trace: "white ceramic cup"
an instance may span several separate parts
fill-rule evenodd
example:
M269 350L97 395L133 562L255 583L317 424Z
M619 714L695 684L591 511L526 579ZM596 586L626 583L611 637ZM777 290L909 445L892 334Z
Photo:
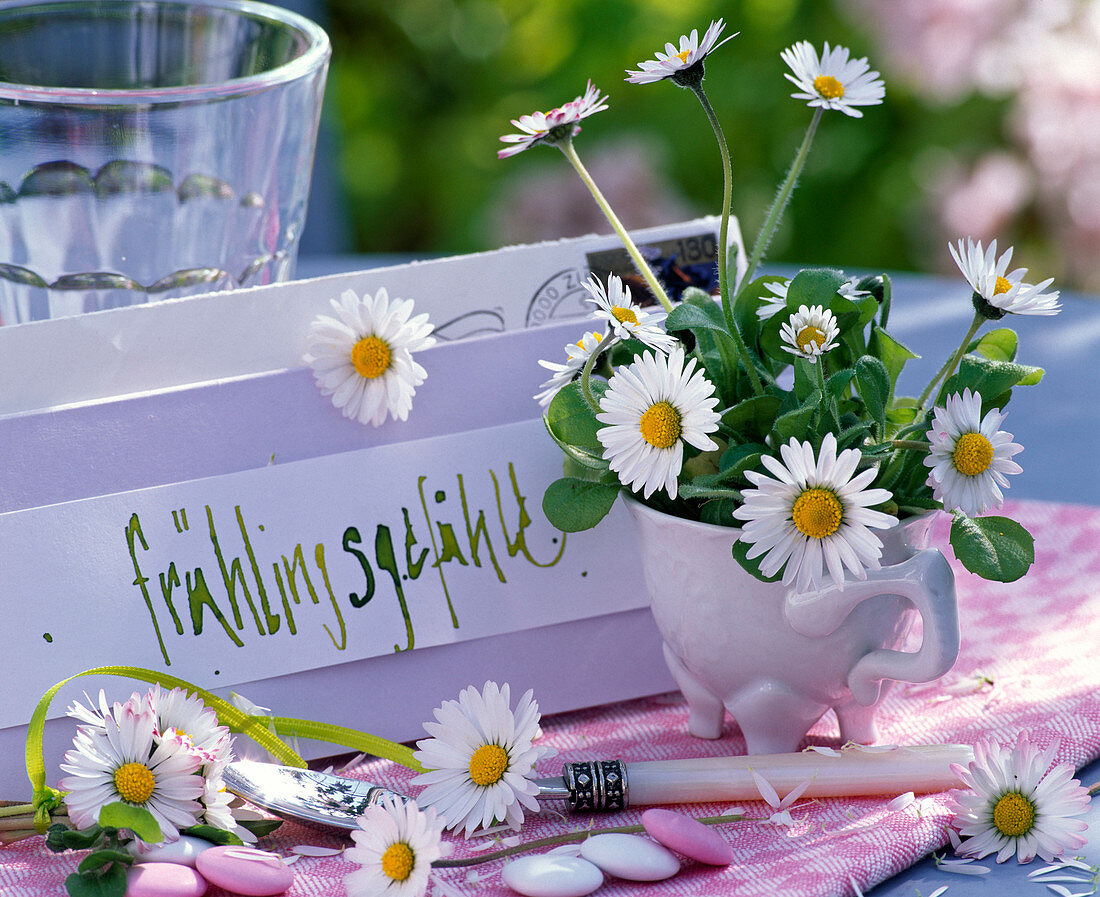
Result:
M875 742L874 711L883 693L882 680L928 682L948 672L959 653L959 633L953 573L939 550L926 548L932 517L926 516L877 532L884 544L881 569L837 588L830 581L817 592L797 593L779 582L765 583L748 574L731 554L739 530L668 516L627 497L626 504L636 524L646 582L669 668L690 707L689 730L698 737L715 739L722 734L726 710L735 718L746 739L749 753L782 753L796 750L809 728L831 708L837 713L842 741ZM916 650L905 650L918 616L923 622L923 639Z

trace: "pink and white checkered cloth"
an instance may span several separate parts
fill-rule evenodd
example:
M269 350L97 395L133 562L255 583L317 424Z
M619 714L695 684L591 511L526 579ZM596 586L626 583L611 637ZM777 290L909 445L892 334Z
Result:
M985 735L1007 744L1023 729L1040 745L1060 737L1059 758L1081 766L1100 755L1100 546L1100 509L1019 501L1005 511L1036 535L1036 564L1025 579L1011 584L988 583L956 567L962 638L961 654L952 672L934 685L897 685L880 706L877 718L883 743L972 743ZM719 828L736 849L736 861L726 870L685 862L683 872L669 880L642 886L610 878L599 894L610 897L643 892L650 897L710 897L721 894L778 897L837 897L853 893L850 878L866 890L947 843L945 794L924 795L900 810L887 809L891 796L796 803L793 828L758 822L733 823ZM666 695L544 719L544 738L559 754L539 768L540 775L556 775L565 761L615 756L630 761L745 753L744 741L736 728L717 741L701 741L686 734L687 709L678 695ZM76 857L50 855L37 837L0 851L0 897L64 895L63 878L76 867ZM356 867L339 856L300 859L291 897L338 897L344 893L343 877ZM503 897L514 894L500 882L501 860L461 870L442 870L431 894ZM563 817L551 812L529 820L521 835L526 840L607 824L637 823L640 809L610 818ZM263 846L284 853L296 844L342 847L343 839L287 823ZM359 766L351 775L414 792L408 771L379 760ZM810 731L809 744L838 746L838 730L830 714ZM696 816L717 815L727 808L717 803L683 807ZM771 810L762 801L743 804L747 816L767 818ZM455 857L474 853L463 839L451 836ZM939 523L933 544L946 546L947 519ZM212 888L209 897L223 897L224 892Z

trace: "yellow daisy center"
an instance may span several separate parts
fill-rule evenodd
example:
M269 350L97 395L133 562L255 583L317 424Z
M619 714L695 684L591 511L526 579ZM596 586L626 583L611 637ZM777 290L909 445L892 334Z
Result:
M838 530L843 518L843 507L837 495L833 491L823 488L815 487L804 490L795 501L792 512L792 519L797 529L804 535L811 538L822 539L832 535Z
M153 794L156 782L153 773L143 764L136 762L130 762L119 767L114 773L113 780L119 796L125 801L135 804L144 804Z
M622 323L628 323L637 324L638 320L636 314L632 308L617 306L613 306L611 311L616 320Z
M989 440L982 434L975 432L967 432L960 436L952 453L952 460L955 468L959 473L969 476L976 476L986 471L991 465L995 451Z
M999 799L994 808L993 815L993 823L996 829L1003 835L1007 837L1018 837L1026 834L1032 829L1035 818L1035 807L1031 800L1018 792L1009 792Z
M837 99L842 98L845 94L845 89L843 84L839 80L832 76L828 75L819 75L814 78L813 85L816 91L823 97L827 99Z
M396 881L405 881L411 873L414 865L414 853L406 842L395 842L384 851L381 858L381 867L384 874Z
M800 350L806 354L810 354L810 344L812 343L819 347L824 344L826 337L824 332L818 328L812 325L807 325L800 330L796 337L796 342Z
M668 401L657 403L651 406L642 414L639 425L641 434L647 442L657 448L666 449L672 447L680 437L682 430L680 413Z
M597 343L601 342L603 338L603 334L592 331L589 335L593 337ZM583 350L585 349L584 342L584 337L576 342L577 347Z
M359 340L352 349L351 356L351 362L356 371L365 378L372 379L379 377L389 369L391 361L391 350L389 345L376 335L371 334Z
M499 781L507 770L509 765L509 757L504 748L496 744L485 744L474 750L469 763L469 771L471 779L477 786L486 787Z
M689 56L690 50L684 50L676 54L675 53L673 58L678 58L682 63L686 64L688 56Z
M1012 289L1013 285L1009 280L1002 276L997 276L993 295L998 295L1008 292Z

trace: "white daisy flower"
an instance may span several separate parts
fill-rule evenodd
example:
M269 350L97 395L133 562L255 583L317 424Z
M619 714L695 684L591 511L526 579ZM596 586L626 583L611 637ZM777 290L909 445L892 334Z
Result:
M759 320L767 320L779 313L786 311L786 303L789 286L789 281L775 281L766 283L765 288L774 296L761 298L761 304L756 313ZM852 277L843 283L837 291L841 296L851 301L870 295L869 291L857 289L858 278Z
M598 306L593 316L608 322L616 336L622 339L637 339L652 348L667 352L679 345L679 341L667 333L659 326L666 318L665 312L647 312L631 301L630 290L617 275L611 274L608 278L607 290L595 277L591 277L583 285L593 298L586 300Z
M975 305L986 317L996 320L1008 313L1031 315L1054 315L1060 311L1059 291L1042 292L1054 282L1051 277L1036 285L1025 283L1026 267L1008 271L1014 247L1009 247L1000 257L996 257L997 241L993 240L988 249L983 251L982 243L967 238L965 245L960 238L957 245L949 244L951 255L974 292Z
M417 800L423 805L433 807L445 818L448 830L463 827L468 838L475 829L488 827L496 821L518 830L524 819L524 808L536 813L538 788L530 778L534 773L534 764L552 749L532 744L540 734L538 706L529 689L520 699L514 714L510 709L510 690L507 683L501 686L489 680L481 691L472 686L462 691L457 701L446 701L434 711L436 723L425 723L424 728L433 737L417 742L416 759L429 771L416 777L413 783L426 786Z
M1073 765L1065 762L1050 768L1059 743L1055 742L1042 752L1022 732L1013 748L1002 748L985 740L975 746L975 758L966 768L954 763L952 768L970 791L951 791L949 799L960 834L966 838L956 850L960 854L980 859L996 851L998 864L1016 854L1019 864L1029 863L1036 855L1049 862L1068 849L1075 850L1087 842L1079 833L1087 828L1084 820L1074 819L1087 811L1090 799L1086 789L1073 776Z
M60 781L60 787L69 792L65 798L71 820L77 829L96 825L102 806L120 801L147 809L157 821L166 839L173 840L179 836L179 829L195 825L203 809L199 801L205 786L204 777L196 774L202 762L198 756L182 748L178 740L154 741L155 718L151 710L139 702L129 701L121 705L116 704L112 713L104 718L105 727L102 734L90 727L81 728L74 740L74 749L67 752L60 769L70 775Z
M157 683L149 692L146 699L155 716L156 722L154 733L155 737L166 737L172 735L182 739L206 759L205 765L222 768L233 759L232 736L228 727L220 725L217 715L197 697L178 687L167 691Z
M957 509L971 517L978 516L991 508L1000 507L1004 499L1002 488L1009 488L1005 474L1019 474L1023 469L1010 458L1024 448L1012 442L1012 434L998 429L1006 414L994 408L981 418L982 397L977 393L965 388L962 394L955 393L947 396L944 407L936 408L929 435L931 450L923 463L931 469L927 482L933 489L935 499L943 502L947 510Z
M837 110L853 117L862 117L862 112L853 107L881 104L885 95L884 84L877 71L870 70L866 58L850 59L848 48L838 46L831 49L826 41L820 60L815 48L808 41L801 41L781 52L781 57L794 74L783 73L800 90L791 97L807 100L809 106Z
M795 437L779 449L783 461L764 455L761 460L776 479L752 470L745 475L756 487L743 491L743 503L732 516L748 522L743 526L739 540L752 544L747 554L750 559L765 555L760 567L765 576L773 576L785 567L782 583L802 591L820 588L825 565L837 586L843 586L845 566L856 578L865 579L867 569L878 569L883 544L870 528L884 529L896 524L896 518L870 508L892 498L889 490L868 487L878 472L872 467L852 477L862 454L855 448L838 453L835 434L827 433L817 458L810 442L799 443Z
M802 304L797 312L793 313L787 322L781 325L780 332L781 338L787 344L781 347L786 351L806 359L812 364L816 364L817 358L834 348L840 331L833 313L822 306L808 307Z
M427 313L410 318L414 305L412 300L390 300L383 287L373 297L366 293L361 299L351 290L344 291L340 299L330 302L338 317L318 316L309 327L309 351L304 360L312 366L315 380L321 390L346 417L378 426L389 416L402 420L407 419L416 387L423 383L427 375L423 367L413 360L412 353L429 347L435 343Z
M718 446L707 434L717 430L720 415L713 410L718 401L714 386L696 366L694 357L685 364L683 347L676 347L668 356L648 351L628 366L618 368L609 381L607 391L600 401L601 412L595 416L604 425L596 432L611 470L617 473L621 482L648 498L654 491L664 488L672 498L676 498L678 477L683 463L683 448L686 443L702 451L715 450Z
M345 858L360 865L359 869L347 875L344 881L348 897L422 897L427 891L432 862L443 854L441 839L443 823L433 807L422 812L414 802L390 796L381 804L369 807L358 820L359 828L351 832L355 846L344 851Z
M655 59L641 62L638 70L627 70L628 76L625 80L631 83L644 84L671 78L678 83L687 76L687 70L702 62L708 54L740 33L735 33L717 41L725 27L724 19L720 19L711 23L700 42L697 29L693 29L690 35L681 35L678 48L670 43L666 43L664 53L658 51L655 55Z
M539 359L539 365L553 372L553 377L541 384L541 391L533 397L544 407L548 406L558 391L573 380L582 370L593 353L600 349L604 336L600 333L593 331L584 334L579 341L564 346L568 362L561 364Z
M584 94L558 108L545 113L537 111L511 121L521 133L504 135L499 140L516 145L498 151L498 158L505 158L519 153L535 145L559 142L576 136L581 130L579 121L607 108L607 96L602 94L589 80Z

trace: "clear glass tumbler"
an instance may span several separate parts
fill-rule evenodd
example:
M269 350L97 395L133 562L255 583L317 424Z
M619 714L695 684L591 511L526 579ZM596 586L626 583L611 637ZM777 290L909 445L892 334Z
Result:
M295 13L250 0L6 0L0 4L0 323L10 324L284 280L292 277L304 219L330 47L322 28Z

